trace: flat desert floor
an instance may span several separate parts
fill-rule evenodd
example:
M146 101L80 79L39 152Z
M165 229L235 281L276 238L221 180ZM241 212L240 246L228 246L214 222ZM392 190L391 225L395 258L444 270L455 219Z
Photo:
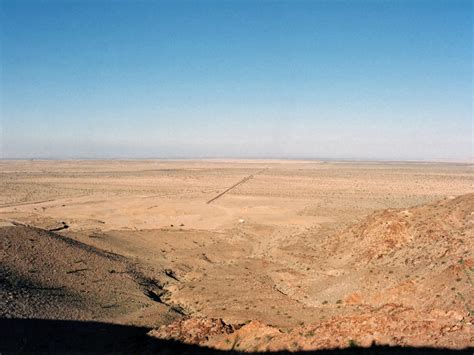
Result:
M455 163L295 161L256 160L240 161L207 160L203 161L0 161L0 205L1 267L0 310L2 318L40 318L70 320L93 320L153 329L149 336L222 349L255 350L305 350L377 344L458 348L474 346L473 318L474 241L474 178L471 164Z

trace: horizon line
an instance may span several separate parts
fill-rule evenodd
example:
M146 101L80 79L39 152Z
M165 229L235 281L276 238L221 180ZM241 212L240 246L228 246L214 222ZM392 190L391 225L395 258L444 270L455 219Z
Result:
M281 161L336 162L362 162L413 163L443 163L474 164L473 158L462 159L440 158L414 158L410 159L390 158L384 158L352 157L348 158L340 157L336 158L320 157L0 157L0 161L149 161L153 160L160 161L235 161Z

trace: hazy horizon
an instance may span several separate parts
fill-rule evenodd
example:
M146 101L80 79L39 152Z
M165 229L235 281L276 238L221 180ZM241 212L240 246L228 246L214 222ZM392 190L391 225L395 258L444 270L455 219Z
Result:
M72 157L35 157L23 157L0 158L0 161L90 161L170 161L191 161L195 161L238 162L258 162L273 161L277 162L282 161L306 162L350 163L388 163L396 163L445 164L472 164L472 158L464 159L422 159L398 159L376 158L338 158L316 157L293 157L289 158L281 157L232 157L228 156L216 157L161 157L157 156L143 157L129 157L125 156L121 157L82 157L78 156Z
M409 1L387 2L363 1L199 1L116 2L94 1L7 1L1 1L0 108L0 158L105 159L197 159L216 158L396 160L435 160L468 161L473 158L472 93L472 1Z

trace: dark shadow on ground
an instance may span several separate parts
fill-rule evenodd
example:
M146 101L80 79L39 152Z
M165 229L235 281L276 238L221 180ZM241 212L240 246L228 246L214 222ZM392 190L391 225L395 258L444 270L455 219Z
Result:
M37 353L95 353L99 354L108 353L138 354L147 353L170 354L215 354L226 355L231 353L171 341L159 340L147 336L148 328L129 326L87 321L74 321L31 319L0 319L0 354ZM303 352L299 354L341 354L345 355L352 354L459 354L463 353L472 355L474 349L455 350L428 348L394 347L387 347L375 346L370 348L354 348L329 350L313 352ZM283 352L272 354L284 354Z

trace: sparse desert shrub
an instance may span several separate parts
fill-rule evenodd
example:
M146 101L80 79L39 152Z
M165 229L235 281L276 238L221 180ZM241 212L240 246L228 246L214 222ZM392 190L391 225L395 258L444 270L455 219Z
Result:
M349 347L359 347L359 345L355 340L351 339L348 342Z

